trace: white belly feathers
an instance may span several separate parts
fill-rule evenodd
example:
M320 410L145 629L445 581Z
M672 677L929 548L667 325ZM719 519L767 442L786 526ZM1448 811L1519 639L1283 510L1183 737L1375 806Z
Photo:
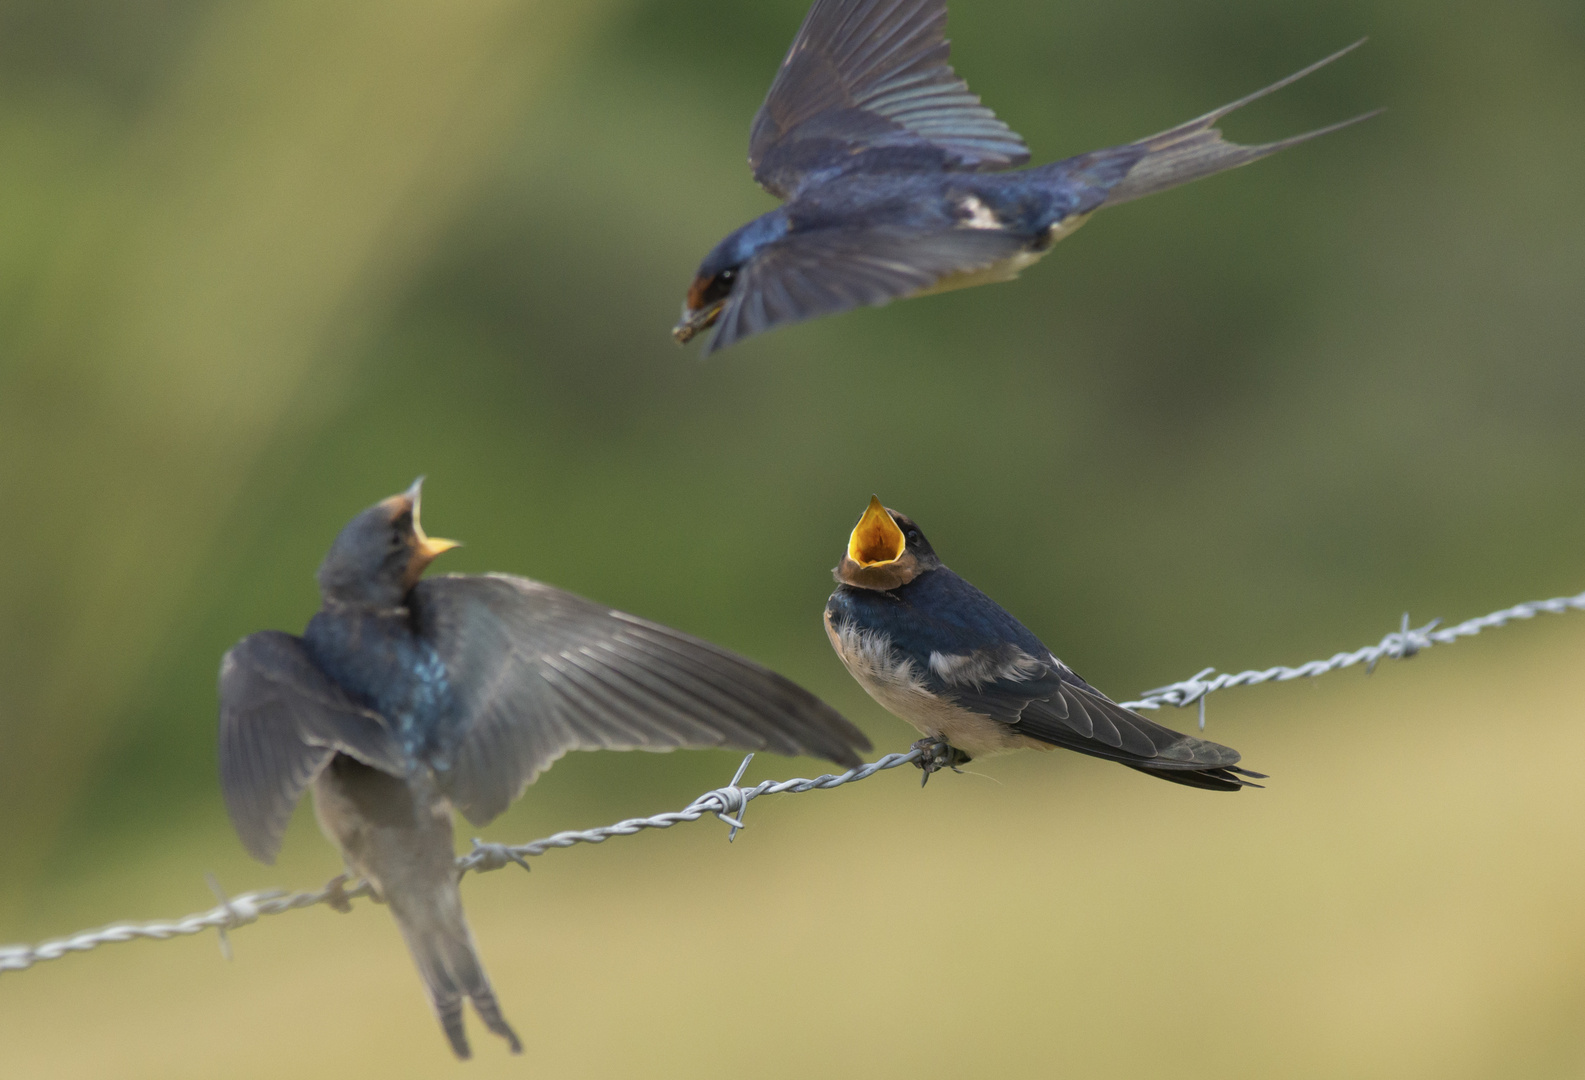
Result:
M1019 734L1013 726L961 708L930 693L915 663L893 649L880 635L849 626L838 631L828 611L825 617L826 631L838 656L862 688L884 708L931 738L940 738L975 759L1025 748L1051 749L1048 745Z

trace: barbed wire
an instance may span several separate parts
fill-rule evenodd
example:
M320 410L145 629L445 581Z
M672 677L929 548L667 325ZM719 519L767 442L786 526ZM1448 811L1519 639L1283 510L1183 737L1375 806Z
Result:
M1439 619L1414 629L1405 613L1399 629L1386 635L1377 644L1296 665L1213 675L1210 667L1188 679L1146 692L1139 700L1120 703L1134 710L1200 705L1200 728L1205 726L1204 701L1209 694L1234 687L1311 678L1364 663L1371 672L1382 659L1407 659L1438 644L1447 644L1539 615L1585 610L1585 594L1520 604L1440 630ZM746 788L739 785L754 755L746 756L728 785L703 793L681 810L625 820L599 828L565 831L517 846L473 840L473 850L457 859L458 874L498 870L513 864L528 869L526 859L546 852L672 826L713 815L729 826L729 842L745 824L742 818L750 802L765 795L834 789L919 760L922 750L894 753L841 774L763 782ZM105 945L141 939L163 940L217 930L223 954L230 958L228 932L270 916L324 904L347 912L352 900L374 896L367 881L349 882L342 874L315 891L289 893L275 888L226 897L212 877L208 880L221 902L215 907L174 920L116 924L33 945L0 946L0 972L25 970L39 963Z
M1287 666L1212 675L1216 668L1206 668L1191 678L1146 692L1139 700L1121 703L1123 707L1138 710L1158 709L1164 705L1183 707L1198 703L1200 707L1199 728L1205 729L1204 700L1211 693L1237 686L1251 686L1273 681L1282 682L1313 677L1365 663L1371 673L1382 659L1407 659L1438 644L1448 644L1542 614L1562 614L1572 610L1585 610L1585 592L1574 596L1518 604L1441 630L1438 618L1419 628L1411 628L1409 613L1403 614L1399 630L1384 635L1379 643L1291 667Z

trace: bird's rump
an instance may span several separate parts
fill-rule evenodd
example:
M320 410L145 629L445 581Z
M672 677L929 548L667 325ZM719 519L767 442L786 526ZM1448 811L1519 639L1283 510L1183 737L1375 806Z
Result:
M792 682L740 656L683 633L611 609L541 583L506 575L431 577L414 588L410 602L418 632L434 644L446 668L462 735L439 781L455 806L476 824L500 814L542 770L571 750L725 747L821 757L850 767L859 764L858 750L869 750L869 741L840 714Z
M1030 154L1022 139L974 95L948 64L949 46L943 33L947 15L945 0L815 0L751 127L750 163L757 181L779 198L791 198L807 174L840 161L851 167L865 151L883 148L930 147L940 152L940 167L964 170L1001 170L1027 162Z
M267 864L274 860L291 813L306 786L338 751L399 778L406 772L406 759L401 745L381 716L354 701L313 663L299 638L279 631L263 631L245 638L224 656L219 679L220 714L219 759L222 793L233 823L248 852Z

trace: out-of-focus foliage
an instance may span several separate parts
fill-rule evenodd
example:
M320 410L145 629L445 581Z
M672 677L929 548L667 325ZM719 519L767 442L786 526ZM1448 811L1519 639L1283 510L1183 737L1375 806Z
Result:
M0 590L0 941L146 912L100 893L105 882L193 880L232 851L213 770L213 672L228 644L259 627L299 628L317 602L311 573L336 529L358 509L427 473L426 526L468 542L442 568L523 572L697 632L774 664L843 707L888 750L914 738L852 687L825 645L818 616L845 533L872 491L920 521L948 562L1002 601L1100 686L1124 695L1198 670L1309 658L1391 629L1400 610L1457 617L1582 587L1585 531L1585 8L1559 0L1487 4L959 0L950 23L958 69L1044 161L1154 132L1252 90L1368 32L1368 48L1231 121L1242 141L1290 134L1384 104L1386 116L1252 167L1101 215L1020 281L797 326L702 362L666 336L695 263L722 234L772 204L746 174L746 127L801 16L804 0L163 0L19 0L0 8L0 491L11 563ZM1338 714L1257 689L1216 730L1304 808L1296 828L1342 813L1359 790L1303 761L1402 754L1453 731L1524 742L1538 718L1492 693L1485 712ZM1082 832L1124 864L1153 857L1140 836L1177 826L1236 862L1216 800L1055 758L982 768L1005 779L998 806L1081 776L1100 803L1066 802L1050 828ZM561 763L491 835L516 836L676 805L730 773L725 755L579 755ZM283 868L235 869L227 885L306 884L331 865L309 822L297 822ZM108 1017L134 992L95 956L47 978L82 980ZM814 829L763 840L764 870L823 862ZM877 848L928 841L891 802L870 835ZM1158 977L1140 951L1096 995L1126 1013L1131 979ZM1295 865L1264 916L1303 935ZM502 1001L526 1001L534 963L502 958L498 933L486 960L521 973ZM1018 866L985 858L986 891L1024 889ZM927 917L900 909L888 929L933 949ZM403 1031L423 1017L416 980L396 998ZM1023 928L1059 954L1074 922ZM1275 796L1246 792L1235 811L1249 829ZM1230 937L1202 970L1255 961ZM1477 801L1522 781L1504 757ZM534 919L536 886L517 881L509 904ZM647 863L599 880L640 893ZM281 923L250 931L257 948L296 933ZM1039 1036L1064 1045L1063 1001ZM327 960L302 985L341 983ZM701 1033L722 1022L701 1003Z

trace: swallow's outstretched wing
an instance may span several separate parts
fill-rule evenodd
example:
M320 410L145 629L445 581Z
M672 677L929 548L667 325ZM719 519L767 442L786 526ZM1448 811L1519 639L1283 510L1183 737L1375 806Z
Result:
M905 297L1015 276L1026 241L1016 234L992 229L958 228L921 232L900 228L867 228L794 233L762 249L743 268L707 348L710 353L777 326L866 306L877 306Z
M980 102L949 66L949 42L942 36L947 14L945 0L815 0L751 128L750 163L758 182L784 200L794 194L808 174L862 165L861 155L914 154L918 167L991 171L1026 163L1030 154L1022 139Z
M501 813L539 773L568 751L583 749L649 749L725 747L821 757L851 767L871 744L848 720L796 684L740 656L680 632L612 609L546 585L507 575L433 577L416 586L410 601L421 635L434 644L447 671L462 734L441 781L453 803L477 824Z
M264 631L245 638L224 656L219 677L220 717L219 751L222 792L233 823L248 852L263 862L273 863L291 812L306 787L337 751L399 778L405 774L406 762L402 747L380 715L356 704L310 660L299 638L277 631Z

